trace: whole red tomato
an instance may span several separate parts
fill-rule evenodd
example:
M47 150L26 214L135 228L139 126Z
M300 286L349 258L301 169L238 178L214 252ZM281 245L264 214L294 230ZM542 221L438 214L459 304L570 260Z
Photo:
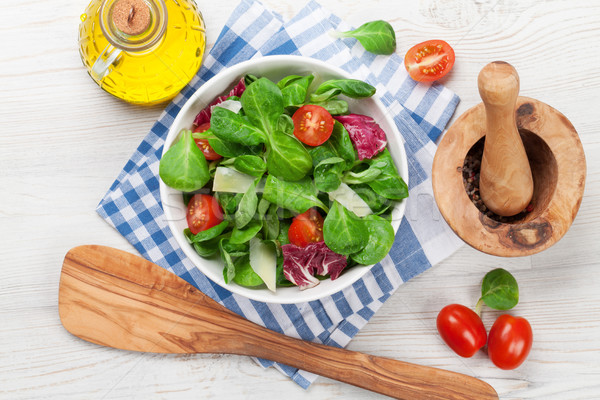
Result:
M463 357L471 357L481 348L486 344L487 335L483 323L478 315L472 310L460 304L452 304L443 308L438 315L437 320L437 328L441 336L448 346L458 354Z
M504 314L497 319L490 330L488 344L488 354L490 359L497 367L507 370L514 369L521 365L527 357L532 346L533 336L532 330L528 321L524 318Z

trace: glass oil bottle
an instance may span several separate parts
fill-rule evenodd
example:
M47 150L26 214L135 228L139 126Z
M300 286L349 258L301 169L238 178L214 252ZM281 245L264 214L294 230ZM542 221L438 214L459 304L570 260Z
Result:
M151 105L172 99L194 76L201 64L205 47L205 26L202 16L193 0L93 0L82 15L79 30L79 45L81 58L91 77L100 87L109 93L130 103Z

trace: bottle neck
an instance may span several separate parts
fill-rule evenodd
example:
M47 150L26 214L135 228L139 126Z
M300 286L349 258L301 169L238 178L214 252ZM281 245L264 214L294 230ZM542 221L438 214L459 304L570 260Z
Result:
M167 13L166 6L163 0L104 0L100 10L100 16L99 20L101 29L107 40L116 48L130 52L139 52L147 50L159 43L164 35L167 24Z

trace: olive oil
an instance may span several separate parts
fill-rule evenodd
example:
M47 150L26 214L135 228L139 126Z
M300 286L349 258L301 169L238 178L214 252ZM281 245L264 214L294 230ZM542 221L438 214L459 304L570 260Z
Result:
M205 27L203 19L193 0L93 0L81 16L79 35L80 54L83 62L91 76L101 88L119 98L135 104L156 104L173 98L193 77L201 65L205 47ZM121 28L128 23L136 24L136 28L141 27L141 33Z

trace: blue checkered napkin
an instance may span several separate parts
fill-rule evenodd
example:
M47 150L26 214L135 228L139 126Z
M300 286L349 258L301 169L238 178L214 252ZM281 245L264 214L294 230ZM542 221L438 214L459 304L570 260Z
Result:
M128 239L144 257L177 274L226 307L259 324L287 335L334 346L345 346L402 283L424 271L456 250L461 244L441 218L433 200L430 175L435 147L433 142L445 127L458 102L458 97L442 86L417 84L408 77L400 56L376 56L366 52L354 39L333 39L328 31L351 29L339 19L312 0L296 17L287 22L257 1L242 0L231 16L195 78L169 105L135 152L98 206L97 212ZM287 305L266 304L235 295L206 278L186 257L173 238L165 220L159 196L158 167L163 144L170 125L186 100L205 82L222 69L248 59L273 54L297 54L321 59L344 69L374 85L403 136L408 157L410 198L395 243L389 255L352 286L327 298L307 303ZM305 388L316 379L315 375L265 360L256 360L263 366L273 366Z

